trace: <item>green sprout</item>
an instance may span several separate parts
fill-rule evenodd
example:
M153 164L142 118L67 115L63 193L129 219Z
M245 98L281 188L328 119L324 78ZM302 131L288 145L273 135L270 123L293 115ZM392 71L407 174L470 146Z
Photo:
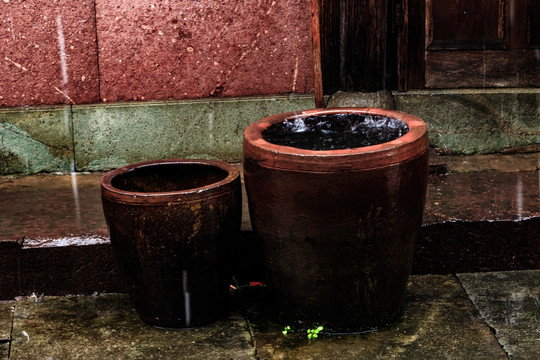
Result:
M308 329L307 332L307 336L309 340L315 339L318 338L318 334L325 328L322 326L320 326L315 329Z
M535 321L539 321L540 309L540 301L537 299L535 299L535 303L532 308L531 311L526 312L521 318Z
M522 316L522 319L530 319L536 321L538 321L538 309L534 309L536 310L530 311L526 313Z
M325 328L323 326L319 326L316 328L307 330L307 338L310 340L316 339L319 337L319 333ZM293 331L291 327L286 325L282 331L282 334L286 336L288 333Z
M283 332L282 330L283 335L287 335L288 331L292 330L291 329L291 327L289 326L285 326Z

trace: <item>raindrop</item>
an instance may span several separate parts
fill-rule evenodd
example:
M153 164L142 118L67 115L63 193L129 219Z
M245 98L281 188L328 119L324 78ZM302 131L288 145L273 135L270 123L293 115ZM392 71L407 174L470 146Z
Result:
M56 19L57 25L58 42L60 57L62 75L63 87L65 88L68 82L67 67L66 60L65 45L65 41L63 33L63 29L61 17L60 13L58 11Z
M185 315L185 324L186 328L191 326L191 312L190 299L190 295L188 285L188 275L187 270L183 270L182 272L183 286L184 297Z
M520 222L522 220L523 206L523 182L521 176L518 179L516 190L517 213L517 218Z

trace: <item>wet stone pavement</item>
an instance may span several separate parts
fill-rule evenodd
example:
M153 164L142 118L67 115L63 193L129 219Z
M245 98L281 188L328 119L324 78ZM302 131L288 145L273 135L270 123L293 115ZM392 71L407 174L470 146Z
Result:
M540 323L537 317L540 276L540 271L517 271L513 272L412 276L409 283L406 303L401 317L394 323L378 331L359 334L327 334L323 331L317 340L308 340L301 325L283 323L268 300L267 291L264 287L244 287L232 297L228 312L214 324L194 329L170 330L154 328L143 323L138 319L125 294L105 294L89 296L42 297L34 296L0 304L0 333L4 338L11 333L11 316L13 320L10 359L348 359L538 359L540 355ZM0 359L6 360L10 343L1 342ZM292 329L286 336L281 333L285 325L291 325Z
M459 278L467 294L478 309L486 324L493 329L498 340L511 359L527 359L540 358L540 279L538 271L520 271L522 272L478 273L460 274Z
M231 313L211 325L199 328L179 331L153 328L143 323L136 315L125 294L107 294L96 296L83 296L32 298L18 301L15 309L13 327L14 332L11 348L11 359L179 359L187 358L200 359L253 359L254 351L246 322L237 314Z
M14 301L4 301L0 303L0 359L4 360L8 358L11 335L12 324L13 312Z

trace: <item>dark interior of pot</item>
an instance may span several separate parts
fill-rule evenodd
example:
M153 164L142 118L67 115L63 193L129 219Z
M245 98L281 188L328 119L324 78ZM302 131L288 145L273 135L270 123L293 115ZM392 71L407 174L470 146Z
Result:
M273 124L263 131L263 138L272 144L310 150L332 150L356 148L380 144L394 140L406 134L409 130L408 126L402 120L380 116L350 113L348 114L332 114L288 119L280 123Z
M160 192L170 192L186 190L207 186L225 179L228 175L227 171L210 165L198 164L192 164L173 163L165 164L149 165L137 168L117 176L113 178L111 182L112 186L118 189L131 192L155 193Z

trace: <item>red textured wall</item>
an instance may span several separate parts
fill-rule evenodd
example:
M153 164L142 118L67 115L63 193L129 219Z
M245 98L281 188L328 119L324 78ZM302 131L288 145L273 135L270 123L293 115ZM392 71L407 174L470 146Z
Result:
M0 4L0 106L8 106L71 103L75 104L119 101L183 99L311 92L313 88L309 26L309 0L162 0L150 2L145 0L68 0L44 1L3 0Z
M94 7L92 0L35 0L31 1L13 0L2 0L0 6L0 106L54 104L67 102L76 103L90 103L99 101L99 93L95 35Z

